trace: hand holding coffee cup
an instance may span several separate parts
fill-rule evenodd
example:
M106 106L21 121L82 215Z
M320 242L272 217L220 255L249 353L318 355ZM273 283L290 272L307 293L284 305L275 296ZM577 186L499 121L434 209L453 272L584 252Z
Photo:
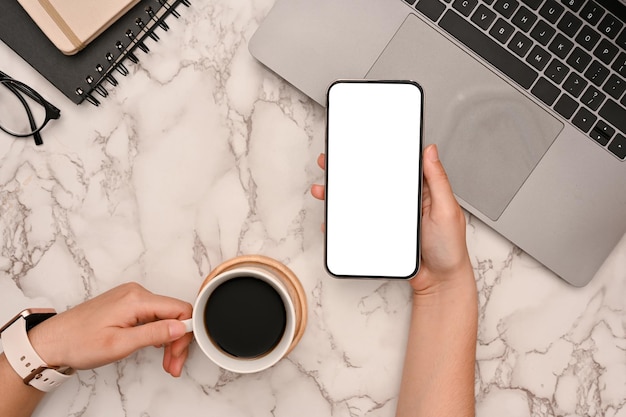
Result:
M304 333L307 317L306 300L303 288L293 272L283 264L273 259L258 255L250 255L235 258L225 262L217 267L204 281L194 304L192 319L184 321L189 331L193 331L197 343L206 356L219 366L232 372L243 373L259 372L274 365L294 348Z

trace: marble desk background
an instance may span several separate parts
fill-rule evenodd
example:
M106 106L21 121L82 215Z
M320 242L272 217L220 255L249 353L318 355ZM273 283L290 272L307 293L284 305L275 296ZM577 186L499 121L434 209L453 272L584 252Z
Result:
M51 306L62 311L121 283L134 279L152 291L191 301L205 275L222 261L241 254L263 254L283 261L298 274L308 295L309 323L306 334L290 356L268 371L243 377L220 370L193 348L181 379L173 379L161 369L161 351L150 347L116 364L83 372L45 399L35 416L135 417L204 416L394 416L410 310L410 291L406 282L338 281L327 277L323 268L322 204L309 196L309 184L322 181L322 172L314 162L324 146L324 110L253 60L247 50L247 42L272 5L272 0L196 1L190 9L181 8L181 20L169 19L172 28L137 65L128 64L131 73L98 109L86 104L75 106L1 43L0 68L37 89L62 110L62 117L43 131L44 145L36 148L32 141L0 136L0 316L3 323L22 307ZM626 417L626 242L625 238L590 284L583 288L570 287L479 221L467 215L468 242L480 295L480 319L476 370L477 415L481 417L607 416Z

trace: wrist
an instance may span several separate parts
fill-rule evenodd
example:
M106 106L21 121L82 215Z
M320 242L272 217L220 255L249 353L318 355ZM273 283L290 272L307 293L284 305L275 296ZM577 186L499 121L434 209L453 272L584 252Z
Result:
M413 295L412 321L415 326L420 329L420 334L428 339L427 345L436 346L440 350L439 354L444 354L443 350L457 349L457 353L462 354L468 353L471 358L475 348L478 324L478 298L475 281L464 283L458 282L453 285L444 285L435 291Z
M35 327L28 332L28 337L34 349L41 358L43 360L49 365L55 367L60 367L69 366L64 361L60 352L63 350L59 348L59 338L55 336L54 326L56 322L56 315Z
M478 298L475 286L467 286L466 288L459 286L441 291L434 292L427 294L413 294L413 309L423 312L421 314L428 312L429 315L437 315L438 319L444 319L448 317L455 320L469 320L476 321L478 314Z
M417 282L413 283L413 304L427 306L446 305L464 300L468 302L472 302L477 303L477 291L475 279L472 266L469 260L461 264L456 268L441 272L439 271L435 272L427 269L421 271L415 279Z
M29 385L41 391L46 392L53 390L72 376L73 370L68 367L61 367L51 364L41 356L31 341L30 333L56 313L51 309L41 309L33 308L24 310L19 313L2 327L0 331L5 358L15 372L22 380L24 384Z

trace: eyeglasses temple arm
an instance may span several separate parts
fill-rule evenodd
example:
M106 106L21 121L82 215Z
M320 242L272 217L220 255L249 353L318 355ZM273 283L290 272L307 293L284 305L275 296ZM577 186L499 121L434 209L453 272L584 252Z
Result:
M30 127L34 131L33 136L35 142L37 146L42 145L43 141L39 131L36 130L37 126L35 121L31 110L28 104L19 92L23 90L21 89L18 91L14 86L10 84L4 85L12 92L13 92L20 101L24 107L28 116ZM32 97L30 94L26 93L28 95Z

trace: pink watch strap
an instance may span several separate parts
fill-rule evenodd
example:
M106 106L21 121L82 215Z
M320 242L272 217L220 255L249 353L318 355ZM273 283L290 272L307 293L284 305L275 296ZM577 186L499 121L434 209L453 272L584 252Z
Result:
M20 377L28 384L41 391L47 392L52 391L72 376L72 374L66 374L52 368L43 361L32 346L28 337L26 329L26 322L24 318L20 317L11 325L2 332L2 343L5 355L9 363Z

